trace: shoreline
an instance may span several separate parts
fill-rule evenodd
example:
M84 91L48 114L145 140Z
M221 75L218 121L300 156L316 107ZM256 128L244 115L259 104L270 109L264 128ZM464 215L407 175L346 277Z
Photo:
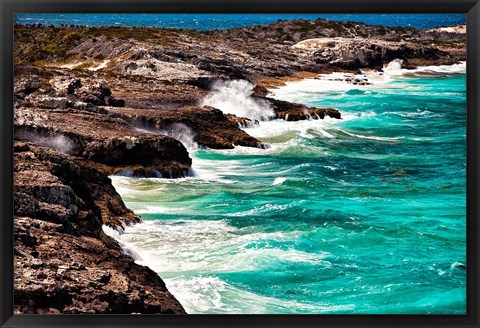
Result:
M337 70L356 72L360 67L380 68L388 58L378 58L370 62L349 58L358 47L347 42L334 45L348 51L346 58L338 58L317 49L313 52L300 49L290 53L296 43L284 29L295 29L301 23L285 21L269 25L209 32L149 29L140 28L133 35L129 28L36 27L35 33L21 26L16 26L17 51L15 55L15 118L16 162L15 221L16 225L15 250L24 261L16 269L17 278L23 275L35 278L25 284L16 281L16 313L35 313L183 313L183 308L164 286L161 277L152 278L152 270L138 266L138 275L132 276L117 268L101 276L90 276L90 266L81 266L58 254L61 260L51 265L53 249L41 241L66 237L72 239L72 245L86 239L118 254L120 247L100 231L102 224L119 227L124 223L139 223L139 218L126 207L116 191L108 187L107 175L126 172L139 177L160 177L175 178L187 176L193 162L184 143L191 142L213 149L232 149L236 145L262 149L268 146L243 131L242 126L255 125L255 119L225 113L223 108L203 107L199 105L218 81L245 80L242 97L247 96L250 110L270 108L277 119L296 120L330 117L337 120L342 116L338 110L329 108L313 108L268 97L267 88ZM417 61L435 64L461 61L464 50L454 48L464 40L461 35L436 32L431 35L419 29L416 33L400 28L384 28L387 32L379 38L378 44L393 55L413 53L407 68ZM94 195L85 184L95 182L77 181L72 177L84 170L106 182L104 191ZM336 22L321 21L308 27L304 39L335 27L339 37L345 37ZM111 263L109 258L99 259L89 251L73 248L71 256L90 263ZM76 287L83 286L83 277L87 278L86 289L90 280L98 280L87 302L81 301L82 295L71 291ZM420 46L411 41L402 49L391 48L405 43L389 40L398 30L422 41ZM46 296L37 290L38 285L53 288L52 303L46 307L25 299L40 299ZM452 47L451 54L426 45L436 33L445 36L445 46ZM379 28L360 24L354 28L358 35L379 32ZM110 281L115 274L122 276L133 291L122 289L125 283ZM56 286L65 276L72 282L62 292ZM224 45L213 44L215 40L228 36L233 40ZM22 175L35 175L43 178L35 182L22 179ZM426 50L433 58L425 60L418 56ZM113 283L118 292L113 298L108 291ZM133 259L123 256L122 261L132 267ZM26 204L21 198L29 195L33 205ZM55 302L56 293L70 295ZM228 84L219 87L219 92L229 92ZM359 44L360 51L368 51L367 44ZM142 289L148 289L151 296L142 295ZM192 140L185 140L184 135L196 135ZM65 163L69 161L75 164L72 169ZM235 51L243 45L244 52ZM31 231L27 227L32 226L39 227ZM239 40L248 40L245 46ZM147 276L150 283L143 284ZM257 32L264 35L255 38Z
M431 70L436 68L443 72L443 69L453 68L457 65L465 65L465 62L458 63L460 64L417 67L416 69L403 69L402 74L392 75L394 79L402 75L409 76L410 72L420 72L420 75L415 77L423 77L430 78L433 76L431 74L425 73L421 75L424 71L430 72ZM123 230L115 230L115 234L107 234L119 242L123 244L124 249L129 253L133 253L138 255L142 259L142 253L135 249L130 245L124 244L124 241L119 236L123 234ZM282 80L282 82L299 82L309 80L314 80L319 74L313 74L306 77L300 80L298 75L293 77L288 77ZM336 73L347 74L355 74L355 72L340 70L340 71L326 73L320 75L324 75L328 76L330 74L335 75ZM288 88L284 83L280 84L281 83L273 85L269 91L271 92L278 88L278 86ZM192 176L187 179L205 179L201 177ZM352 88L364 87L365 88L371 88L368 86L356 86L352 84ZM457 71L458 70L453 70L453 74L464 74ZM377 71L371 71L366 74L373 74ZM282 122L283 120L277 118L275 121ZM141 224L142 221L132 224L134 225ZM274 97L274 95L269 94L270 97ZM135 177L124 177L130 179ZM275 98L278 100L283 100L279 98ZM446 75L451 73L445 72ZM176 292L172 292L174 296ZM253 129L258 127L253 126ZM120 235L115 236L117 233ZM141 262L145 262L143 259Z

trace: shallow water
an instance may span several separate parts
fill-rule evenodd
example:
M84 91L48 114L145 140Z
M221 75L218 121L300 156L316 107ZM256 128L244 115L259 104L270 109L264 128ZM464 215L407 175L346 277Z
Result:
M237 147L232 150L191 150L196 177L173 180L112 177L114 184L128 206L143 217L143 223L128 227L118 239L135 254L139 263L150 266L164 279L169 289L180 301L189 313L286 313L415 314L419 313L464 314L466 298L466 189L466 110L464 65L421 69L407 74L392 63L386 74L371 73L366 76L373 85L358 86L345 82L339 74L327 75L322 78L293 82L272 91L275 97L321 107L336 107L342 112L342 120L329 119L295 122L276 121L261 122L259 127L247 128L247 132L270 145L266 150Z

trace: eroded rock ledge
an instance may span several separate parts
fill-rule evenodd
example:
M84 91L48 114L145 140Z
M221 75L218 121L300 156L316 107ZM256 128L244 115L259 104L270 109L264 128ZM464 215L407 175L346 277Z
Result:
M51 149L20 142L15 142L14 175L15 182L14 197L15 208L14 231L15 266L15 313L157 313L184 314L184 309L174 296L170 294L161 278L149 268L135 264L133 259L122 251L118 243L103 233L102 224L118 227L121 222L128 224L140 220L124 204L106 175L97 170L93 162L59 153Z
M180 141L165 135L155 135L138 132L125 121L121 119L109 116L93 107L87 110L30 108L18 107L15 111L15 136L17 140L29 141L38 145L50 147L64 153L88 159L100 164L99 169L108 174L113 174L128 170L132 171L136 176L175 178L188 175L188 171L191 165L191 160L185 147Z

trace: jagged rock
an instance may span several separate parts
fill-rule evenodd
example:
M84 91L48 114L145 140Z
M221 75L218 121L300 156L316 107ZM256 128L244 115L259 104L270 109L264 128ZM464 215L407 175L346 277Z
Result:
M72 103L67 99L62 97L60 97L40 96L42 97L35 98L29 97L27 104L32 107L48 108L53 109L65 109L71 107L72 107Z
M73 94L76 90L82 86L81 80L79 79L72 79L74 80L70 81L67 87L67 93L69 94Z
M15 207L14 234L15 267L14 272L14 304L16 313L37 313L46 314L69 313L163 313L184 314L184 310L174 296L169 293L160 277L149 268L135 264L131 257L123 253L119 244L103 233L102 223L119 229L122 223L136 222L140 219L127 209L106 175L96 169L95 163L83 160L30 144L15 142L14 203Z
M243 117L239 117L233 114L225 114L225 116L231 123L235 124L241 128L250 127L252 127L259 124L259 121L257 120L252 120L248 118Z
M116 101L112 96L112 93L110 88L106 86L101 84L95 85L83 88L77 91L79 99L84 102L96 106L103 106L107 105L111 106L116 105L124 105L124 101L120 102Z
M235 63L226 59L221 59L205 57L198 60L196 65L200 69L206 71L213 71L217 73L224 74L229 77L233 79L245 79L246 73L242 67L235 65Z
M103 99L108 96L111 96L112 93L110 88L106 86L101 84L96 84L98 85L90 86L86 91L86 93L90 93L93 96L99 99Z
M15 211L16 215L40 218L65 225L84 235L89 235L99 233L94 226L103 216L103 222L112 226L118 226L120 221L136 222L140 219L135 216L131 210L127 209L113 187L109 178L103 173L99 171L94 163L75 158L44 147L37 147L30 144L16 142L15 147ZM87 227L85 222L96 223ZM81 230L86 226L86 230Z
M104 35L93 37L90 36L81 42L74 44L72 48L65 52L65 55L69 57L82 56L89 56L96 59L101 58L108 59L123 54L132 50L132 45L125 42L116 38L108 38Z
M39 59L71 63L76 70L85 62L85 70L92 69L91 65L99 60L107 60L110 64L100 70L118 75L124 74L167 81L179 80L187 81L192 78L205 76L214 77L244 78L254 81L258 78L287 76L299 71L320 72L310 51L291 46L309 39L323 38L331 40L338 39L367 41L378 46L384 43L415 45L415 47L434 49L439 58L418 63L414 61L412 65L442 63L453 63L466 59L465 36L464 29L446 30L418 30L413 28L372 26L356 22L341 22L318 19L314 21L300 20L283 21L264 26L253 26L235 29L211 31L193 31L146 28L92 27L79 27L72 31L76 36L76 41L68 44L68 49L55 55L47 52L34 51L40 47L48 45L61 34L53 28L45 26L27 27L19 25L15 27L16 39L16 63L29 64ZM373 56L368 61L372 65L377 60L376 52L366 47L359 56ZM344 67L353 67L357 65L348 58L344 58L335 64ZM326 62L333 55L318 53L317 60ZM32 48L32 40L39 44Z
M150 172L147 176L157 177L156 171L160 172L164 177L182 177L188 175L188 171L191 165L191 160L186 149L179 141L167 136L138 134L132 136L128 136L94 141L85 146L84 150L80 156L113 167L119 167L123 170L133 167L139 172L138 166L144 167L146 172ZM113 172L119 172L118 168Z
M115 107L124 107L125 105L125 100L123 99L117 99L113 97L109 96L105 96L107 97L104 97L105 103L105 105Z
M149 176L156 177L158 172L166 177L186 176L191 165L191 160L185 147L177 140L168 136L147 134L136 131L129 123L121 118L110 117L104 114L109 111L63 110L56 110L37 108L33 111L28 108L19 107L15 111L15 136L17 140L29 141L38 145L47 146L67 154L78 156L104 164L104 172L115 173L132 168L138 175L141 171Z
M231 149L236 145L251 147L263 147L262 143L239 128L238 124L230 122L227 118L220 110L208 106L204 107L185 107L174 110L120 109L109 109L110 113L122 118L138 128L147 129L153 132L160 133L166 129L169 125L179 123L183 124L191 129L194 134L193 139L198 145L216 149Z
M405 42L391 42L376 40L371 40L360 38L321 38L305 40L298 43L293 47L314 50L313 55L314 59L317 64L328 64L345 69L354 70L367 67L381 69L385 63L389 63L395 59L403 59L407 64L409 59L420 59L423 61L430 61L433 63L441 62L442 63L449 62L453 63L457 61L446 52L438 49Z
M14 88L14 92L15 98L19 99L23 99L26 96L36 91L40 88L42 82L41 81L38 77L32 77L34 78L29 78L15 79Z
M69 76L56 76L48 81L55 93L58 97L65 97L70 94L73 94L76 90L82 86L81 80L77 78L73 78Z
M323 119L327 116L337 119L341 119L341 114L338 110L330 108L314 108L308 107L302 104L292 103L286 101L282 101L277 99L265 97L260 98L265 99L272 103L275 114L277 118L283 119L289 121L294 121L310 119Z
M72 103L78 101L84 102L88 105L99 106L104 106L123 107L126 102L122 99L113 98L111 89L107 86L101 83L89 84L82 83L82 80L78 78L74 78L66 76L54 77L49 82L57 98L60 97L70 101ZM65 108L67 107L60 106L54 102L47 102L56 98L54 97L49 97L46 102L42 103L41 107L48 108ZM30 105L34 107L38 104L34 103Z

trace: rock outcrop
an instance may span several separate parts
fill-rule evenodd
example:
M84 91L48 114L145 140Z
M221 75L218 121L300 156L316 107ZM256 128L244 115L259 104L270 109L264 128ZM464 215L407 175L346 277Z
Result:
M95 27L57 27L37 26L33 28L17 25L15 29L17 43L16 62L23 65L45 61L49 63L45 66L90 73L101 78L129 76L144 82L155 81L150 87L159 91L165 89L181 94L181 88L175 92L175 86L183 84L192 79L215 78L256 80L267 77L287 77L302 71L322 74L328 66L356 68L351 61L357 59L379 68L377 53L384 53L383 60L394 59L395 54L406 57L401 59L420 58L424 54L431 57L419 62L410 61L411 66L440 63L455 63L466 58L466 36L462 29L449 29L419 30L414 28L373 26L352 22L341 22L318 19L313 21L303 20L279 21L270 25L245 27L237 29L210 31L191 31L147 28ZM320 39L331 40L342 54L332 54L326 50L316 54L295 45L310 39ZM371 45L379 49L370 49Z
M337 109L327 108L322 108L308 107L302 104L292 103L272 98L265 97L264 99L268 99L273 105L274 111L277 118L283 119L287 121L296 121L310 119L323 119L327 116L336 119L341 119L341 113Z
M361 68L371 68L382 69L384 65L396 59L402 59L406 67L414 66L409 64L409 60L418 64L421 62L433 64L437 65L442 64L450 64L459 61L448 53L439 49L425 46L418 45L413 43L371 40L360 38L321 38L319 39L310 39L299 42L294 47L313 51L313 58L317 64L330 65L345 69L354 70Z
M137 176L156 176L173 177L186 176L191 165L191 160L185 147L180 141L165 135L152 135L138 132L124 120L103 114L95 109L87 110L77 110L30 108L19 107L15 109L15 139L27 141L43 146L48 146L64 153L85 158L104 165L103 168L104 172L112 174L126 170L130 170Z
M145 129L151 133L164 133L168 134L171 127L180 124L187 126L190 130L191 135L186 137L191 137L200 146L216 149L231 149L236 145L250 147L262 147L262 143L239 128L238 124L232 123L220 110L208 106L204 107L185 107L175 110L144 110L118 109L110 108L109 111L114 115L118 116L127 121L131 124L141 129ZM172 137L182 138L182 136L174 133L173 132Z
M15 25L14 123L15 127L15 245L15 313L186 313L181 305L168 291L160 277L148 268L135 264L131 255L124 253L119 244L103 232L102 224L115 229L141 220L124 205L107 175L124 172L134 176L175 178L187 175L192 163L187 150L197 146L224 149L242 146L264 148L264 144L241 129L259 123L251 118L223 114L219 109L199 106L216 80L244 79L254 85L252 97L270 103L276 117L290 121L309 119L342 118L338 109L315 108L270 98L266 86L271 87L290 79L315 78L318 74L366 67L379 69L390 60L401 59L408 69L417 65L450 64L466 59L466 38L462 29L417 30L410 28L394 28L321 20L310 21L298 20L227 30L203 31L144 28ZM369 83L359 78L358 84Z
M15 312L51 314L62 313L97 313L101 314L120 313L160 313L183 314L184 310L178 301L167 290L164 283L157 274L146 267L135 264L130 255L124 253L118 243L103 233L102 223L118 228L121 222L128 224L140 220L124 204L106 175L96 169L94 163L57 152L51 149L18 142L15 144L14 193L15 214L14 225L14 240L15 260L14 281L15 287L14 298Z

